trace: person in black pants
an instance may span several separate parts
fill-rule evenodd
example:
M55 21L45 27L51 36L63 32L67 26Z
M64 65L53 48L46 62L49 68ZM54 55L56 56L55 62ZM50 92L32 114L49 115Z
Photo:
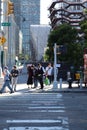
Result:
M18 79L19 74L19 70L18 70L16 65L14 65L11 71L11 75L12 79L11 77L12 88L14 91L15 92L16 92L16 88Z
M39 62L37 71L38 75L38 80L40 84L41 88L39 89L43 89L44 85L43 87L43 75L44 71L43 68Z
M27 82L28 88L32 88L33 82L33 75L34 77L33 72L34 66L33 65L29 65L28 67L27 65L27 71L28 77Z

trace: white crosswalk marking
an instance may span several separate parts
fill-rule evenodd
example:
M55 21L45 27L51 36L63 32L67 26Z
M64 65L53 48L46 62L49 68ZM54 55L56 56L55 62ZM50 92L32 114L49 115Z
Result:
M61 123L61 120L8 120L5 122L10 123L52 123L56 122Z
M17 107L15 109L15 104L14 102L11 104L13 108L13 110L7 109L7 111L12 113L13 114L22 114L22 113L27 115L27 118L21 119L20 117L17 119L12 119L6 120L6 123L9 127L9 130L65 130L69 130L69 126L68 119L65 113L66 113L66 108L65 108L62 94L42 94L35 93L37 94L32 94L28 95L29 97L28 96L27 98L27 94L23 96L19 97L13 101L19 101L21 99L22 102L19 102ZM4 130L8 130L8 129L2 129ZM33 114L33 118L32 119L32 114ZM26 103L29 102L28 104ZM30 114L31 116L29 116Z
M12 127L8 130L70 130L66 128L64 129L61 127L13 127L12 129Z
M68 119L67 118L59 117L61 119L55 120L7 120L7 123L11 123L9 124L14 123L14 124L17 123L41 123L41 124L45 123L49 124L48 123L52 124L50 123L62 123L64 126L65 124L68 125ZM46 127L35 127L31 126L33 127L10 127L9 130L69 130L68 126L67 128L65 128L62 126Z

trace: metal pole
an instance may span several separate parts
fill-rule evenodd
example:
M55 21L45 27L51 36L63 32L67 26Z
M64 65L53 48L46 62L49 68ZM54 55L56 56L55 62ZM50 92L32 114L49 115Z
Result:
M80 89L82 89L82 72L80 72Z
M60 89L62 89L62 78L60 78Z
M58 88L57 77L57 72L56 65L57 61L56 50L56 44L55 42L54 51L54 80L53 85L53 89L57 89Z

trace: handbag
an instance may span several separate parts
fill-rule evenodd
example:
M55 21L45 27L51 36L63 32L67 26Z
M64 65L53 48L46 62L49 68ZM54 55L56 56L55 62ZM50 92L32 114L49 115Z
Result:
M46 85L50 85L49 79L46 77L44 81L45 86Z

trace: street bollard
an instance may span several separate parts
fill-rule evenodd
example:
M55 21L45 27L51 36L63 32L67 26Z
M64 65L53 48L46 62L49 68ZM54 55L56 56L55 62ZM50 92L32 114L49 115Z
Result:
M59 82L60 80L60 89L62 89L62 78L60 78Z
M80 78L80 89L82 89L82 78Z

